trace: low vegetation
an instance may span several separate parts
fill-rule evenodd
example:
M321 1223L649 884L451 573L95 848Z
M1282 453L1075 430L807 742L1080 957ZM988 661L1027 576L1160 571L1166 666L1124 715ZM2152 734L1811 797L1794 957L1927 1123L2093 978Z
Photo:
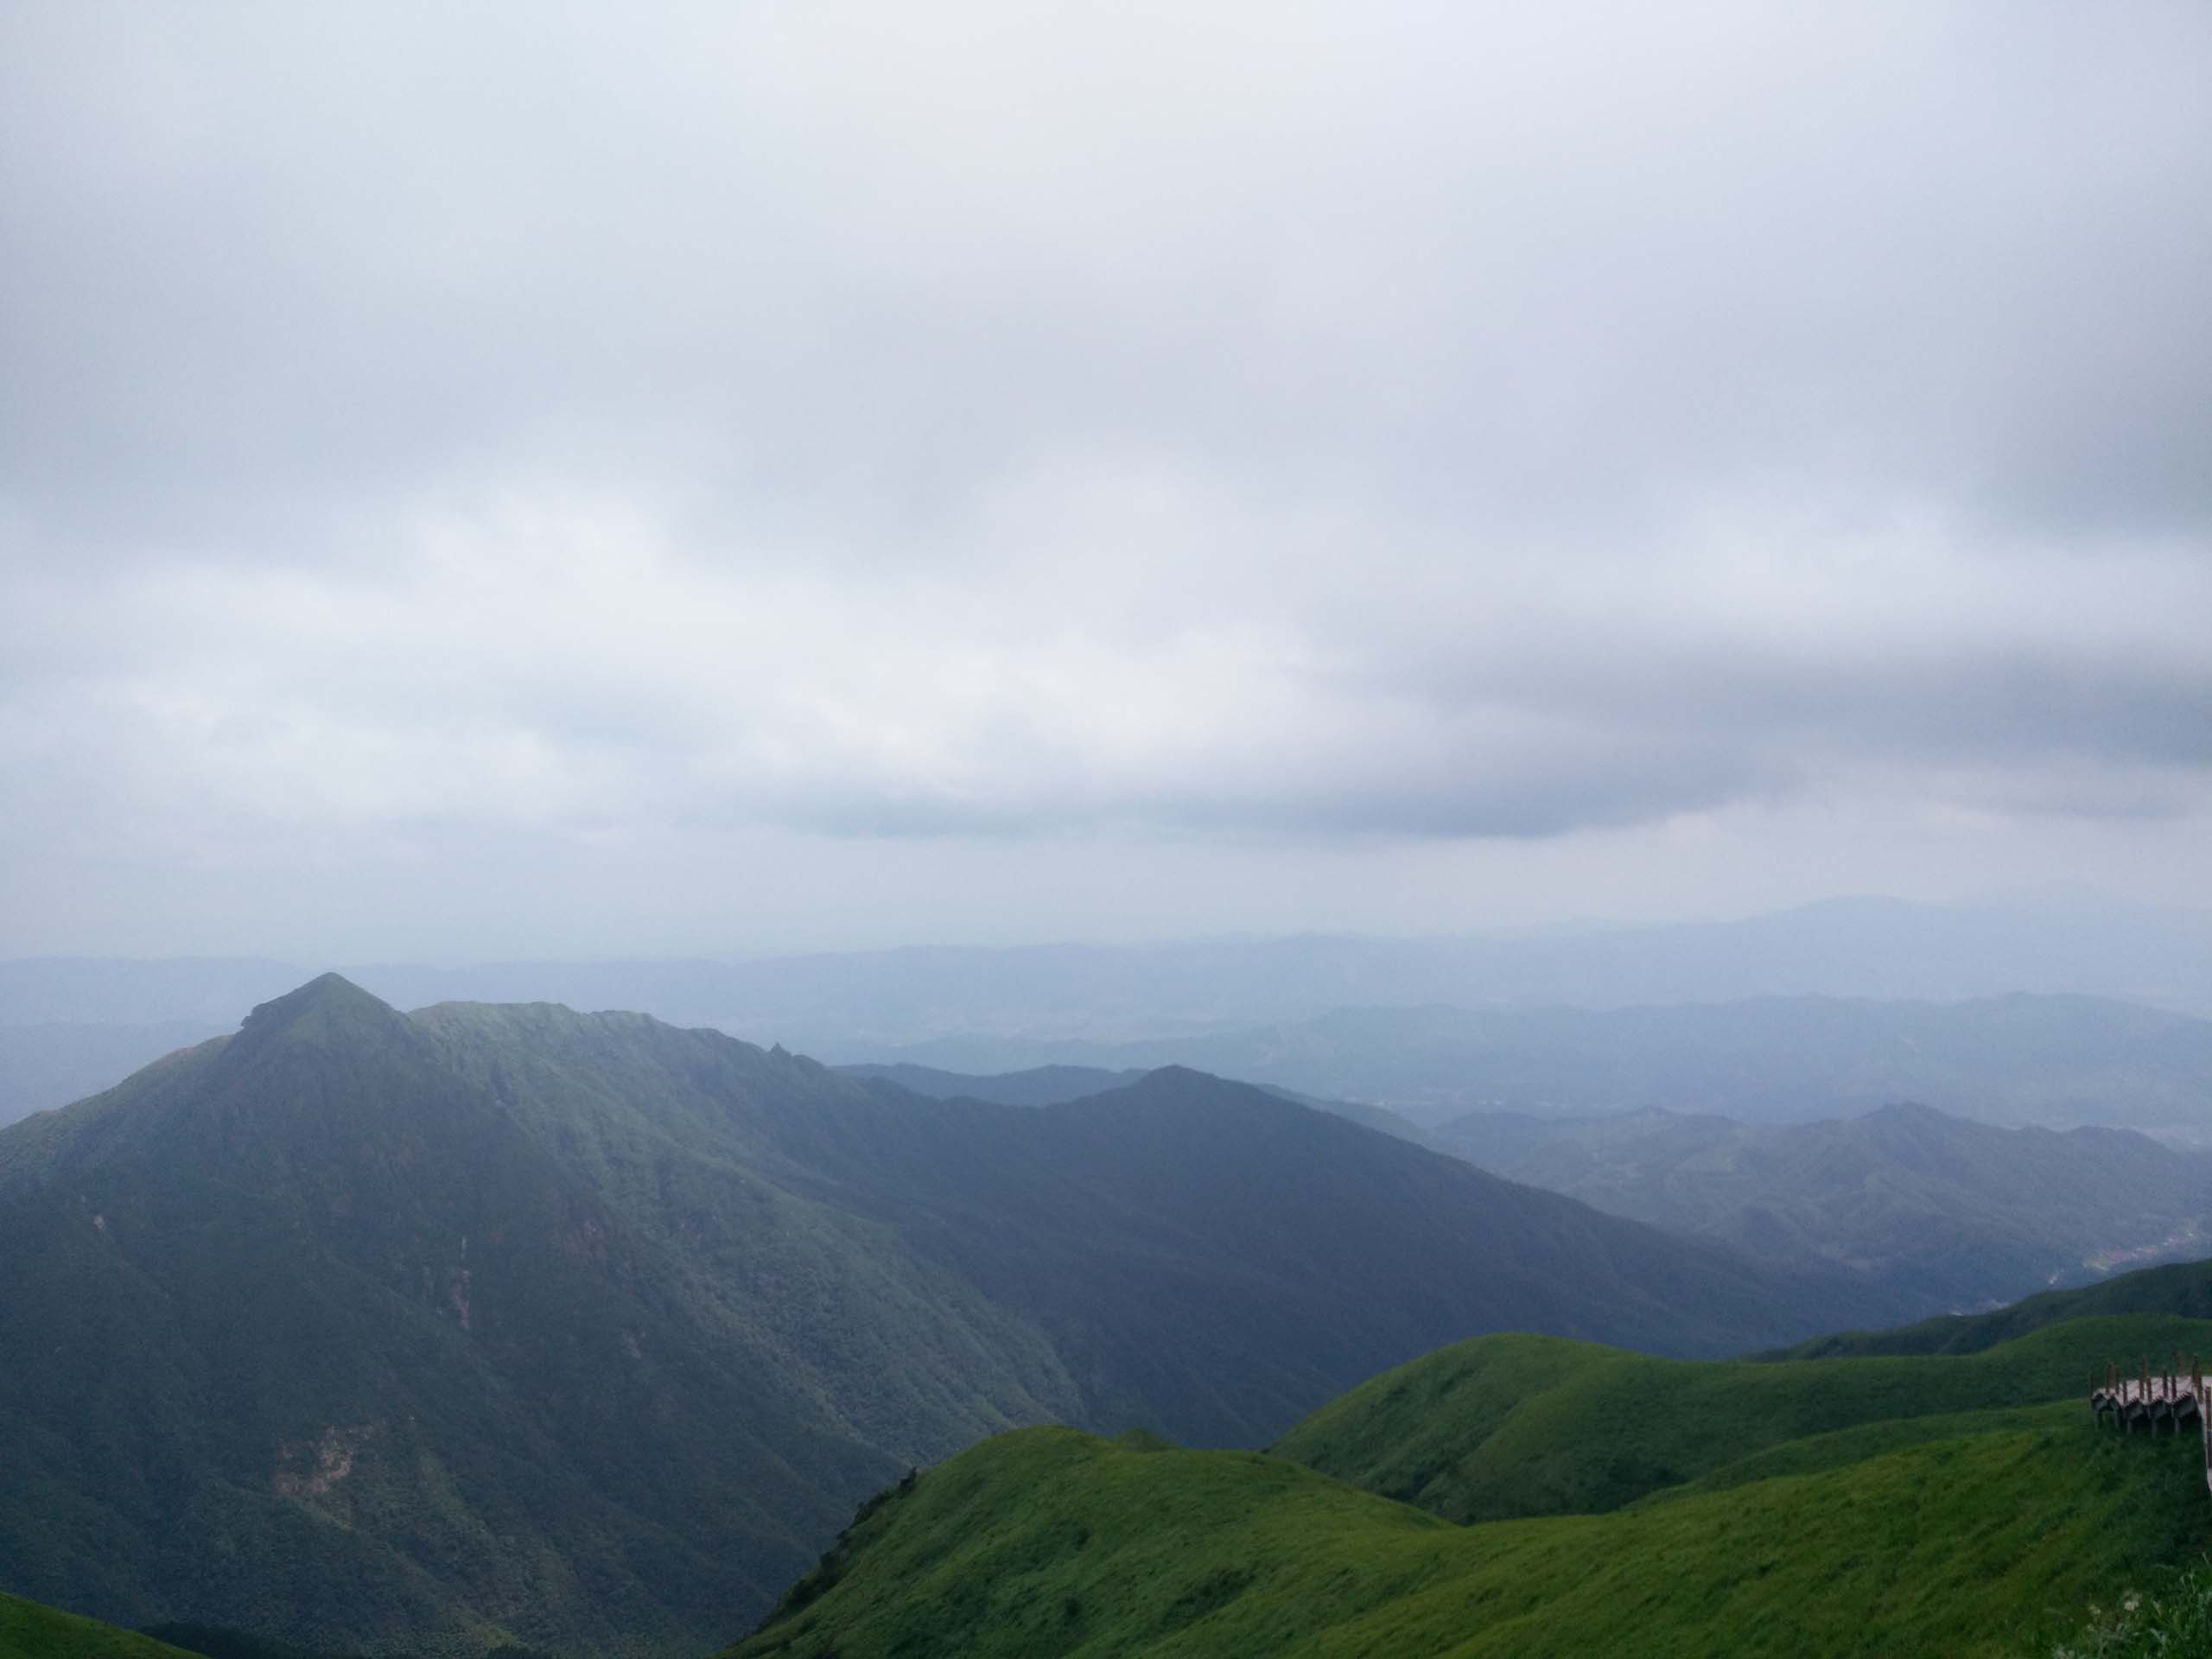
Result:
M2212 1653L2212 1557L2201 1556L2184 1568L2158 1574L2152 1589L2126 1591L2108 1606L2091 1605L2084 1628L2047 1649L2047 1659L2189 1659ZM2037 1650L2033 1659L2046 1659L2046 1651Z
M2212 1328L2158 1318L2085 1323L1973 1359L1675 1367L1576 1344L1481 1338L1379 1378L1293 1431L1272 1454L1135 1450L1062 1429L1002 1435L932 1471L854 1527L833 1584L780 1612L734 1653L742 1659L1012 1655L1255 1656L1758 1655L2045 1654L2074 1639L2089 1605L2109 1608L2202 1545L2208 1501L2196 1441L2100 1433L2075 1398L2094 1351L2212 1338ZM1396 1501L1294 1461L1290 1452L1331 1459L1345 1472L1433 1506Z
M200 1659L195 1656L152 1638L0 1592L0 1659Z
M1461 1522L1612 1510L1685 1483L1754 1478L1895 1448L1981 1416L1981 1427L2015 1427L2020 1411L2085 1391L2088 1370L2112 1356L2212 1347L2212 1325L2164 1314L2069 1321L1979 1355L1820 1363L1678 1363L1590 1344L1519 1335L1473 1338L1382 1375L1317 1411L1275 1444L1278 1453L1348 1482Z

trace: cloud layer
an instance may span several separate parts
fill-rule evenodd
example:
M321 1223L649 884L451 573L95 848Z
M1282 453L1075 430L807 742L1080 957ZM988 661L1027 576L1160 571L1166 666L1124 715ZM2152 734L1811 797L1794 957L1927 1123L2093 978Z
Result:
M1993 824L2201 821L2212 774L2212 16L2198 4L1777 7L1067 6L301 9L49 3L0 20L0 199L11 273L0 302L0 741L10 869L213 870L534 846L550 872L582 849L773 835L800 841L1539 841L1685 824L1714 813L1948 814Z

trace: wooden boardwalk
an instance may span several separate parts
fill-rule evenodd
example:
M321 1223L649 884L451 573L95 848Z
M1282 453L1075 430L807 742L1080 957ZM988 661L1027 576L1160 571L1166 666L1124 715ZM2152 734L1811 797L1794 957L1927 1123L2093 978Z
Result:
M2101 1427L2110 1415L2114 1426L2131 1433L2139 1425L2150 1432L2180 1433L2184 1424L2194 1425L2202 1438L2208 1488L2212 1490L2212 1399L2209 1399L2202 1362L2192 1360L2185 1368L2177 1354L2170 1369L2154 1372L2145 1361L2134 1376L2121 1376L2116 1365L2107 1365L2103 1378L2091 1377L2089 1403Z

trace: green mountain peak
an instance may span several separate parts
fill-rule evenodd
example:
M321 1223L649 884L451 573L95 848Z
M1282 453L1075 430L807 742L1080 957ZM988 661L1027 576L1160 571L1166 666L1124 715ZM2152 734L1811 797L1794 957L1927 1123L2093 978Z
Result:
M321 1040L348 1033L385 1033L405 1029L407 1021L398 1012L335 972L327 972L286 994L254 1007L241 1026L241 1042L250 1048L281 1037L289 1040Z

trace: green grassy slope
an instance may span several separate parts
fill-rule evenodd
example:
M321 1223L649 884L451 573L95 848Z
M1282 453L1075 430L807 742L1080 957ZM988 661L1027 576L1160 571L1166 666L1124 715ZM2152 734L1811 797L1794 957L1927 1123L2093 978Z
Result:
M2212 1348L2212 1323L2158 1311L2063 1319L1979 1353L1788 1363L1665 1361L1571 1341L1508 1334L1461 1343L1376 1377L1308 1417L1263 1456L1185 1452L1029 1431L988 1441L863 1512L842 1544L735 1655L749 1659L1028 1653L1205 1656L1763 1655L1992 1655L2049 1651L2128 1591L2153 1587L2203 1553L2212 1525L2196 1436L2122 1437L2095 1427L2081 1402L2088 1370L2111 1355ZM2194 1306L2190 1281L2147 1273L2122 1294L2139 1305Z
M0 1659L194 1659L184 1650L144 1637L0 1592Z
M188 1623L157 1624L145 1627L143 1633L205 1659L357 1659L353 1656L322 1653L290 1643L225 1627ZM532 1659L528 1650L504 1644L486 1654L486 1659Z
M1130 1449L1066 1431L1028 1431L993 1440L934 1471L859 1522L836 1581L795 1592L783 1617L732 1652L744 1659L904 1659L1051 1654L1224 1659L1264 1656L1637 1656L1998 1655L2079 1624L2083 1608L2178 1559L2204 1535L2206 1496L2194 1444L2098 1433L2078 1406L2036 1408L2018 1423L1976 1426L1820 1471L1654 1499L1628 1511L1458 1527L1270 1456Z
M1610 1510L1740 1464L1741 1475L1924 1438L1924 1430L1894 1428L1974 1412L1999 1413L2086 1392L2087 1372L2113 1356L2212 1350L2212 1324L2163 1315L2072 1321L1974 1357L1870 1359L1846 1364L1672 1362L1588 1344L1517 1335L1476 1338L1376 1377L1313 1414L1275 1443L1276 1452L1348 1482L1461 1522ZM1759 1456L1792 1447L1779 1464Z

